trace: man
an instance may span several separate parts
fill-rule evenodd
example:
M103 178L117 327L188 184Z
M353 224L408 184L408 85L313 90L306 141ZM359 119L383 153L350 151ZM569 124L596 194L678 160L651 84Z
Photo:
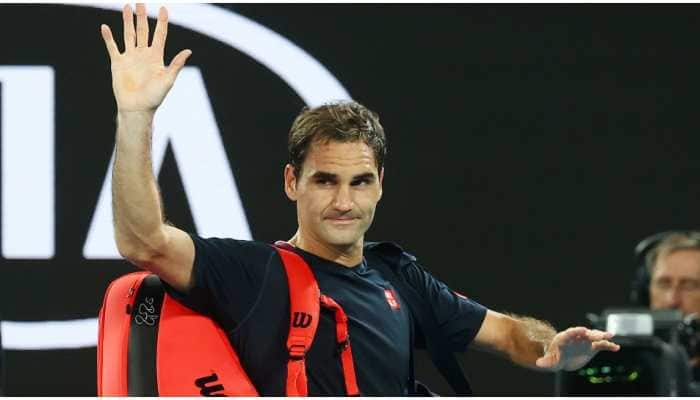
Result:
M659 238L645 254L645 267L650 278L648 283L649 299L649 306L651 310L670 309L680 310L686 318L700 318L700 232L694 231L675 231L664 234L659 234ZM689 353L694 380L700 381L700 357L697 353L697 341L695 337L691 342L695 344L685 348Z
M646 255L646 265L650 277L649 286L650 309L677 309L682 311L684 315L696 314L700 317L700 232L674 232L667 235L656 244Z
M193 308L212 314L227 332L257 390L264 395L284 395L288 355L285 343L289 325L289 297L287 283L278 255L272 246L262 243L213 238L204 239L164 223L157 185L152 173L150 147L153 116L192 51L180 51L167 68L163 65L163 53L167 31L167 11L161 7L151 46L148 45L149 31L144 5L136 5L136 27L128 4L123 10L125 51L121 54L107 25L100 27L112 63L113 87L118 109L116 147L113 180L114 233L120 254L136 265L156 274L172 288L171 293ZM284 191L297 206L298 230L288 243L311 267L323 293L334 299L347 313L357 381L361 395L408 395L411 350L409 313L400 297L377 268L382 261L380 249L365 249L364 234L373 220L375 208L382 194L386 140L376 115L355 102L341 102L303 111L293 124L289 137L290 161L284 169ZM609 341L611 334L579 327L556 333L549 324L530 318L520 318L495 312L456 294L417 265L412 263L403 273L429 305L452 349L462 351L473 341L480 348L496 352L521 365L543 370L577 369L601 350L617 351L620 347ZM322 312L315 340L306 357L309 395L345 395L343 375L336 351L334 318Z

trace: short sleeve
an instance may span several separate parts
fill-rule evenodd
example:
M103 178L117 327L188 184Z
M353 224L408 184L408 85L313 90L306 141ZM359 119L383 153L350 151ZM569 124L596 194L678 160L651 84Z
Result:
M170 295L187 306L198 312L213 316L228 330L232 329L246 317L253 308L263 287L271 257L274 255L274 249L265 243L217 238L203 238L191 233L190 235L194 243L195 253L193 268L194 286L188 293L182 293L167 285L166 289Z
M434 313L439 327L450 342L454 351L465 351L478 332L486 315L487 309L486 307L450 289L447 285L430 274L417 263L414 262L404 266L403 273L410 285L416 289L429 304Z

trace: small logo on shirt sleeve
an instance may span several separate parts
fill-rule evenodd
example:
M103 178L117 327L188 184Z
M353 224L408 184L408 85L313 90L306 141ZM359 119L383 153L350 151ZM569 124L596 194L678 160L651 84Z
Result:
M398 301L398 298L395 293L393 289L385 289L384 292L387 301L392 310L398 310L400 309L400 305Z

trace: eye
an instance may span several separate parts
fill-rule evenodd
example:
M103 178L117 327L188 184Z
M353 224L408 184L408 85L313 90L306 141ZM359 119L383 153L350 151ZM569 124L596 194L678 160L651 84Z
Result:
M671 283L669 280L665 279L661 279L661 280L654 281L653 283L656 288L660 290L667 290L671 287Z
M369 178L361 178L356 180L351 183L352 186L366 186L371 184L373 180Z
M321 178L315 180L315 183L322 186L329 186L333 184L333 181L329 179Z
M700 289L700 281L694 280L686 280L688 281L683 281L681 284L681 289L684 291L695 291L699 289Z

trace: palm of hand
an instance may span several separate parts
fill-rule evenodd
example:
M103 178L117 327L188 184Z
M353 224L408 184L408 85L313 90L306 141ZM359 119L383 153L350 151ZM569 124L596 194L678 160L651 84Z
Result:
M574 337L563 342L559 347L560 357L559 355L560 361L559 368L569 371L575 370L584 366L594 357L597 351L594 351L591 341L585 338Z
M112 61L113 88L119 109L124 111L147 110L153 110L158 107L171 87L173 82L169 78L169 74L163 63L162 57L154 53L151 48L136 48Z
M620 347L616 344L609 341L613 335L610 333L597 330L590 330L583 327L575 327L558 333L552 340L545 355L536 361L536 365L541 368L572 371L582 367L588 363L599 351L618 351Z
M165 67L163 60L164 50L167 34L167 12L165 8L160 9L156 26L153 37L153 43L149 46L149 30L145 7L143 4L136 4L137 22L134 28L133 15L130 5L125 6L123 10L124 32L124 53L120 52L113 38L110 28L106 25L101 25L101 32L110 57L113 80L113 88L119 111L154 111L161 103L172 86L177 75L183 66L186 60L191 54L191 50L183 50L176 55L169 66Z

